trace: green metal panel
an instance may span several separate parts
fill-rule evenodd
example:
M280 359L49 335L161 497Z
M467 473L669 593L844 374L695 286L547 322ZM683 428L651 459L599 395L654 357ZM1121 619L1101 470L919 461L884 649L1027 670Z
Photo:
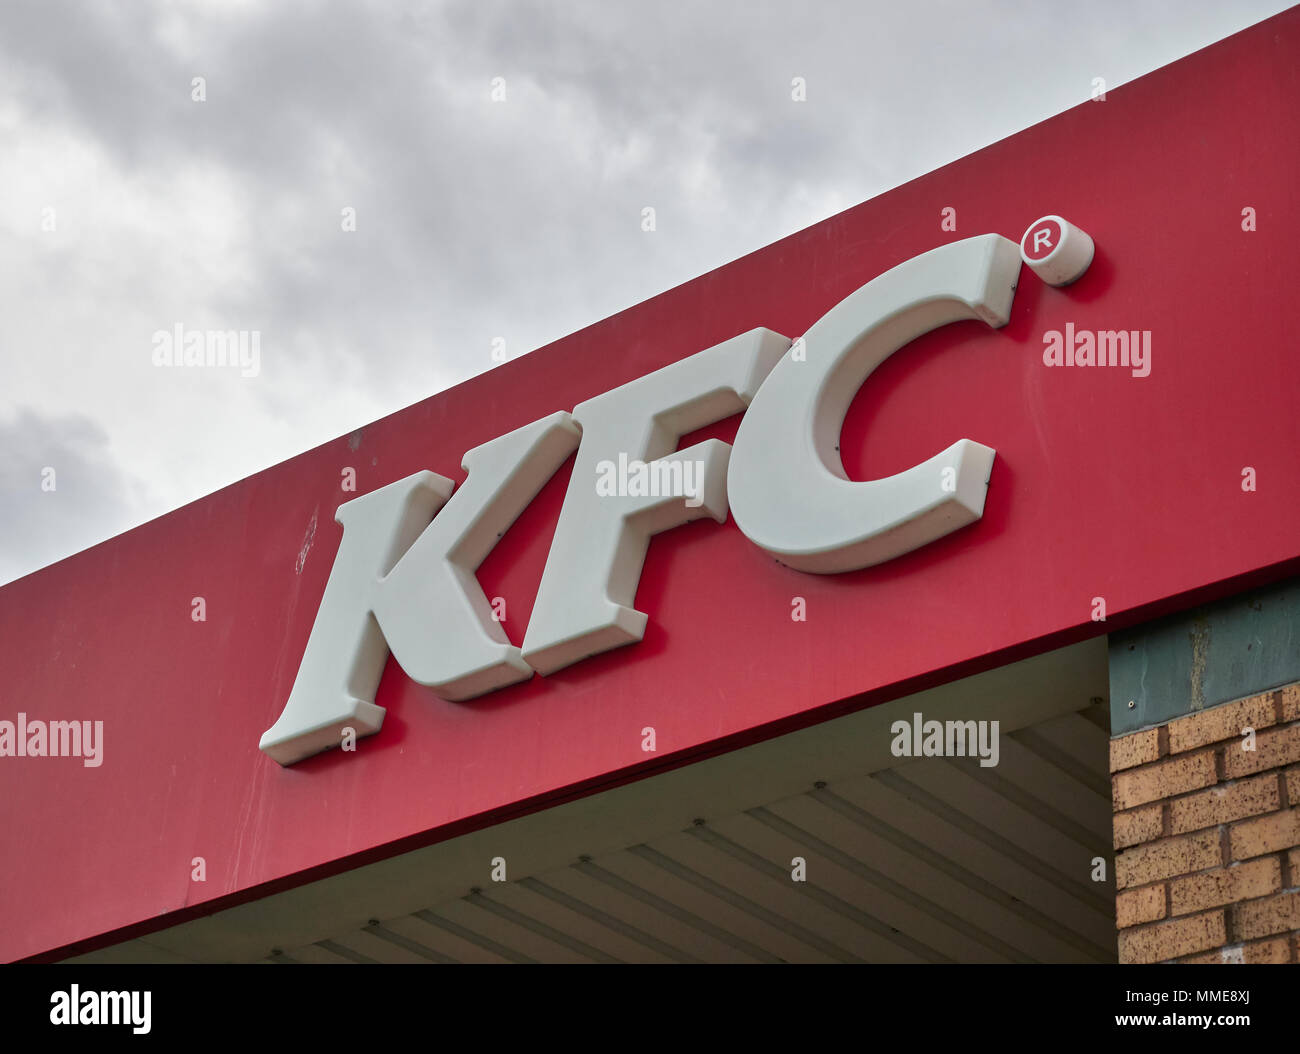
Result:
M1110 635L1109 664L1112 736L1116 736L1292 682L1300 681L1300 577Z

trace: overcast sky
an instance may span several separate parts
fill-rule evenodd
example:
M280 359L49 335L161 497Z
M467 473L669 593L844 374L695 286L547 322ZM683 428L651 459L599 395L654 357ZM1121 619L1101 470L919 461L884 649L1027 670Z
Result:
M1068 3L815 0L385 3L109 3L5 0L0 6L0 582L11 580L492 367L494 338L512 359L1083 101L1099 76L1112 88L1289 7L1264 0L1090 0ZM258 331L259 371L155 367L156 331ZM657 210L654 234L641 231L643 207ZM807 102L792 101L792 78L805 78Z

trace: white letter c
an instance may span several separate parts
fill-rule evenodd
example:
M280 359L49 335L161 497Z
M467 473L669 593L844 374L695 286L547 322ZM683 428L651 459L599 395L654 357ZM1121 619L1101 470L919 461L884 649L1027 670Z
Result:
M964 438L927 461L885 479L863 482L849 481L837 448L845 414L861 384L889 355L926 332L957 320L979 318L996 329L1007 323L1021 263L1018 245L993 233L954 242L905 261L856 290L815 323L804 336L804 355L798 362L788 353L764 380L738 429L728 471L728 499L737 525L750 540L788 566L812 573L838 573L878 564L929 543L981 517L995 450Z

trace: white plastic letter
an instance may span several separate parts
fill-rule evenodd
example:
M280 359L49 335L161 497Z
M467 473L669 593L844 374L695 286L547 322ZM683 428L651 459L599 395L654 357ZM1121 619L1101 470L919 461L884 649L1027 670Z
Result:
M540 673L549 674L586 657L642 639L648 616L632 608L651 535L707 515L723 523L727 514L726 476L730 445L713 439L674 453L680 436L744 410L773 366L790 347L789 339L766 329L754 329L578 405L572 413L582 428L582 440L524 641L523 658ZM618 462L651 461L650 470L660 471L659 460L682 462L677 479L694 479L691 493L659 493L656 486L645 496L601 494L597 486L601 462Z
M426 527L451 493L453 481L425 470L338 506L335 518L345 530L291 693L279 718L261 737L260 749L284 766L339 744L343 727L352 726L359 738L379 731L385 712L373 700L388 654L384 638L370 611L375 587Z
M759 390L738 429L728 475L729 500L738 527L753 542L791 568L814 573L836 573L874 565L924 545L981 517L995 450L964 438L924 463L890 477L867 482L849 481L839 454L839 439L846 411L863 382L885 358L920 335L954 321L977 318L996 328L1007 324L1021 262L1017 244L995 234L957 241L910 259L864 285L835 306L805 333L806 362L781 361Z
M506 530L579 444L580 431L568 413L556 413L474 448L464 455L462 467L468 474L466 481L378 587L373 609L392 652L407 675L449 700L466 700L532 677L533 669L520 657L520 649L511 645L474 573Z
M340 729L351 725L359 738L379 731L385 712L373 700L390 649L407 675L449 699L467 699L532 676L532 670L509 643L475 577L475 571L507 529L578 444L579 430L568 413L556 413L466 452L462 466L470 475L451 500L452 481L424 471L339 506L335 517L345 531L291 694L279 719L262 737L260 749L285 766L339 743Z

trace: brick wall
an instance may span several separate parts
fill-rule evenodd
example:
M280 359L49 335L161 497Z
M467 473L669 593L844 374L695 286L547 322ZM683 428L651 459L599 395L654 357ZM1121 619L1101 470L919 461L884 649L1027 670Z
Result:
M1300 683L1239 700L1110 740L1119 959L1123 963L1189 962L1300 963ZM1254 750L1245 749L1244 727L1255 728Z

